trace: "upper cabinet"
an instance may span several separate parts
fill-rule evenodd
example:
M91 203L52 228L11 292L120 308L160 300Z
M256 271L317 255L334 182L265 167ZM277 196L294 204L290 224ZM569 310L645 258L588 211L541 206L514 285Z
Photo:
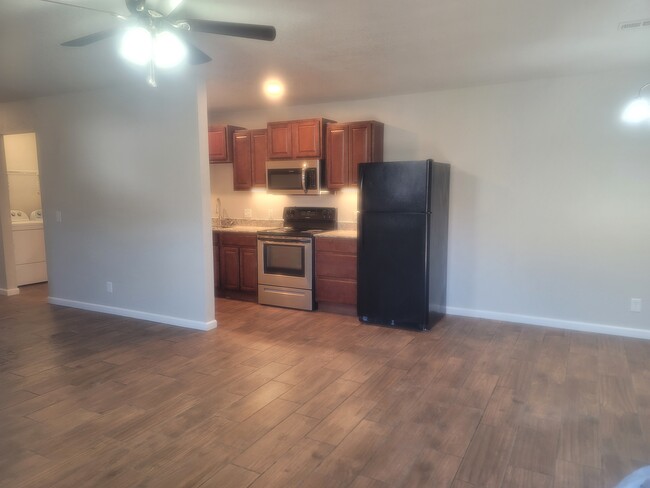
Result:
M243 128L227 125L211 125L208 133L209 153L209 159L211 164L218 163L229 163L233 161L233 132Z
M332 122L326 119L317 118L312 119L278 122L269 122L267 126L268 134L268 155L269 159L299 159L304 158L321 159L325 156L324 137L324 130L327 123Z
M259 129L257 130L238 130L234 132L233 141L233 186L235 190L249 190L254 187L266 187L266 179L265 168L267 152L267 129Z
M335 190L350 186L358 186L358 164L365 162L383 162L383 124L376 121L362 121L348 123L333 123L327 124L326 135L326 163L327 187L331 190Z

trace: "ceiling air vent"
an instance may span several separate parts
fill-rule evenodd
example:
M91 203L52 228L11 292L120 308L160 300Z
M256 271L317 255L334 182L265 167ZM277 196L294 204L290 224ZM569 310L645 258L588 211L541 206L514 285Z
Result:
M619 24L619 30L623 31L628 30L645 27L650 27L650 19L639 19L641 20L636 20L623 22Z

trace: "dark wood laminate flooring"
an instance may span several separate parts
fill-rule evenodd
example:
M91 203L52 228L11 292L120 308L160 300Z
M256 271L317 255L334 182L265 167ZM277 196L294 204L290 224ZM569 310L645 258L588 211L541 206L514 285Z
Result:
M299 487L610 488L633 469L650 464L650 342L448 316L428 334L361 325L353 317L294 311L229 300L217 301L219 329L206 333L45 304L47 286L25 287L20 297L0 297L0 487Z

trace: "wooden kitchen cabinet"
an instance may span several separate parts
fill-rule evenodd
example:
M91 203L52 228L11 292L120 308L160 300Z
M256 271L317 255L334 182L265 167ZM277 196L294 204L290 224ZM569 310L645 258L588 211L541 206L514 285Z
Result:
M253 187L266 187L266 171L267 149L267 130L265 129L251 130L251 145L253 173Z
M258 275L257 262L257 248L240 248L240 288L242 291L257 292Z
M255 299L257 292L257 236L253 233L227 232L220 232L220 254L219 259L220 285L219 296L232 298Z
M208 134L209 156L210 164L223 163L229 163L233 161L233 132L244 128L227 125L211 125Z
M267 133L266 129L260 129L258 130L238 130L234 132L233 139L233 184L234 190L249 190L254 187L266 187L266 179Z
M220 253L219 248L219 232L213 232L213 266L214 280L215 296L217 291L220 287L220 274L219 269Z
M383 124L376 121L360 121L348 123L333 123L327 124L326 133L326 176L328 189L337 190L345 187L358 185L358 165L363 162L383 162Z
M325 137L324 131L327 124L333 122L329 120L320 118L277 122L270 122L267 124L268 138L268 155L269 159L299 159L303 158L316 159L322 159L325 155L325 149L324 145Z
M320 309L326 309L356 315L357 287L357 240L353 238L338 238L316 237L315 250L315 271L316 281L315 285L316 299Z
M240 250L238 247L226 246L225 245L221 247L220 265L221 271L221 280L222 288L229 290L240 290L240 258L239 260Z
M271 122L267 124L268 140L268 149L267 151L269 159L288 159L292 158L291 129L291 122Z

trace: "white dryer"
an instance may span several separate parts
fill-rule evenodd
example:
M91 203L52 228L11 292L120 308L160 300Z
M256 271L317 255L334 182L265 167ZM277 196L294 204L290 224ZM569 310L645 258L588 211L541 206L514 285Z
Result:
M15 261L18 286L47 281L47 274L46 259L43 224L43 220L36 220L30 221L26 213L19 210L11 210L13 236Z

